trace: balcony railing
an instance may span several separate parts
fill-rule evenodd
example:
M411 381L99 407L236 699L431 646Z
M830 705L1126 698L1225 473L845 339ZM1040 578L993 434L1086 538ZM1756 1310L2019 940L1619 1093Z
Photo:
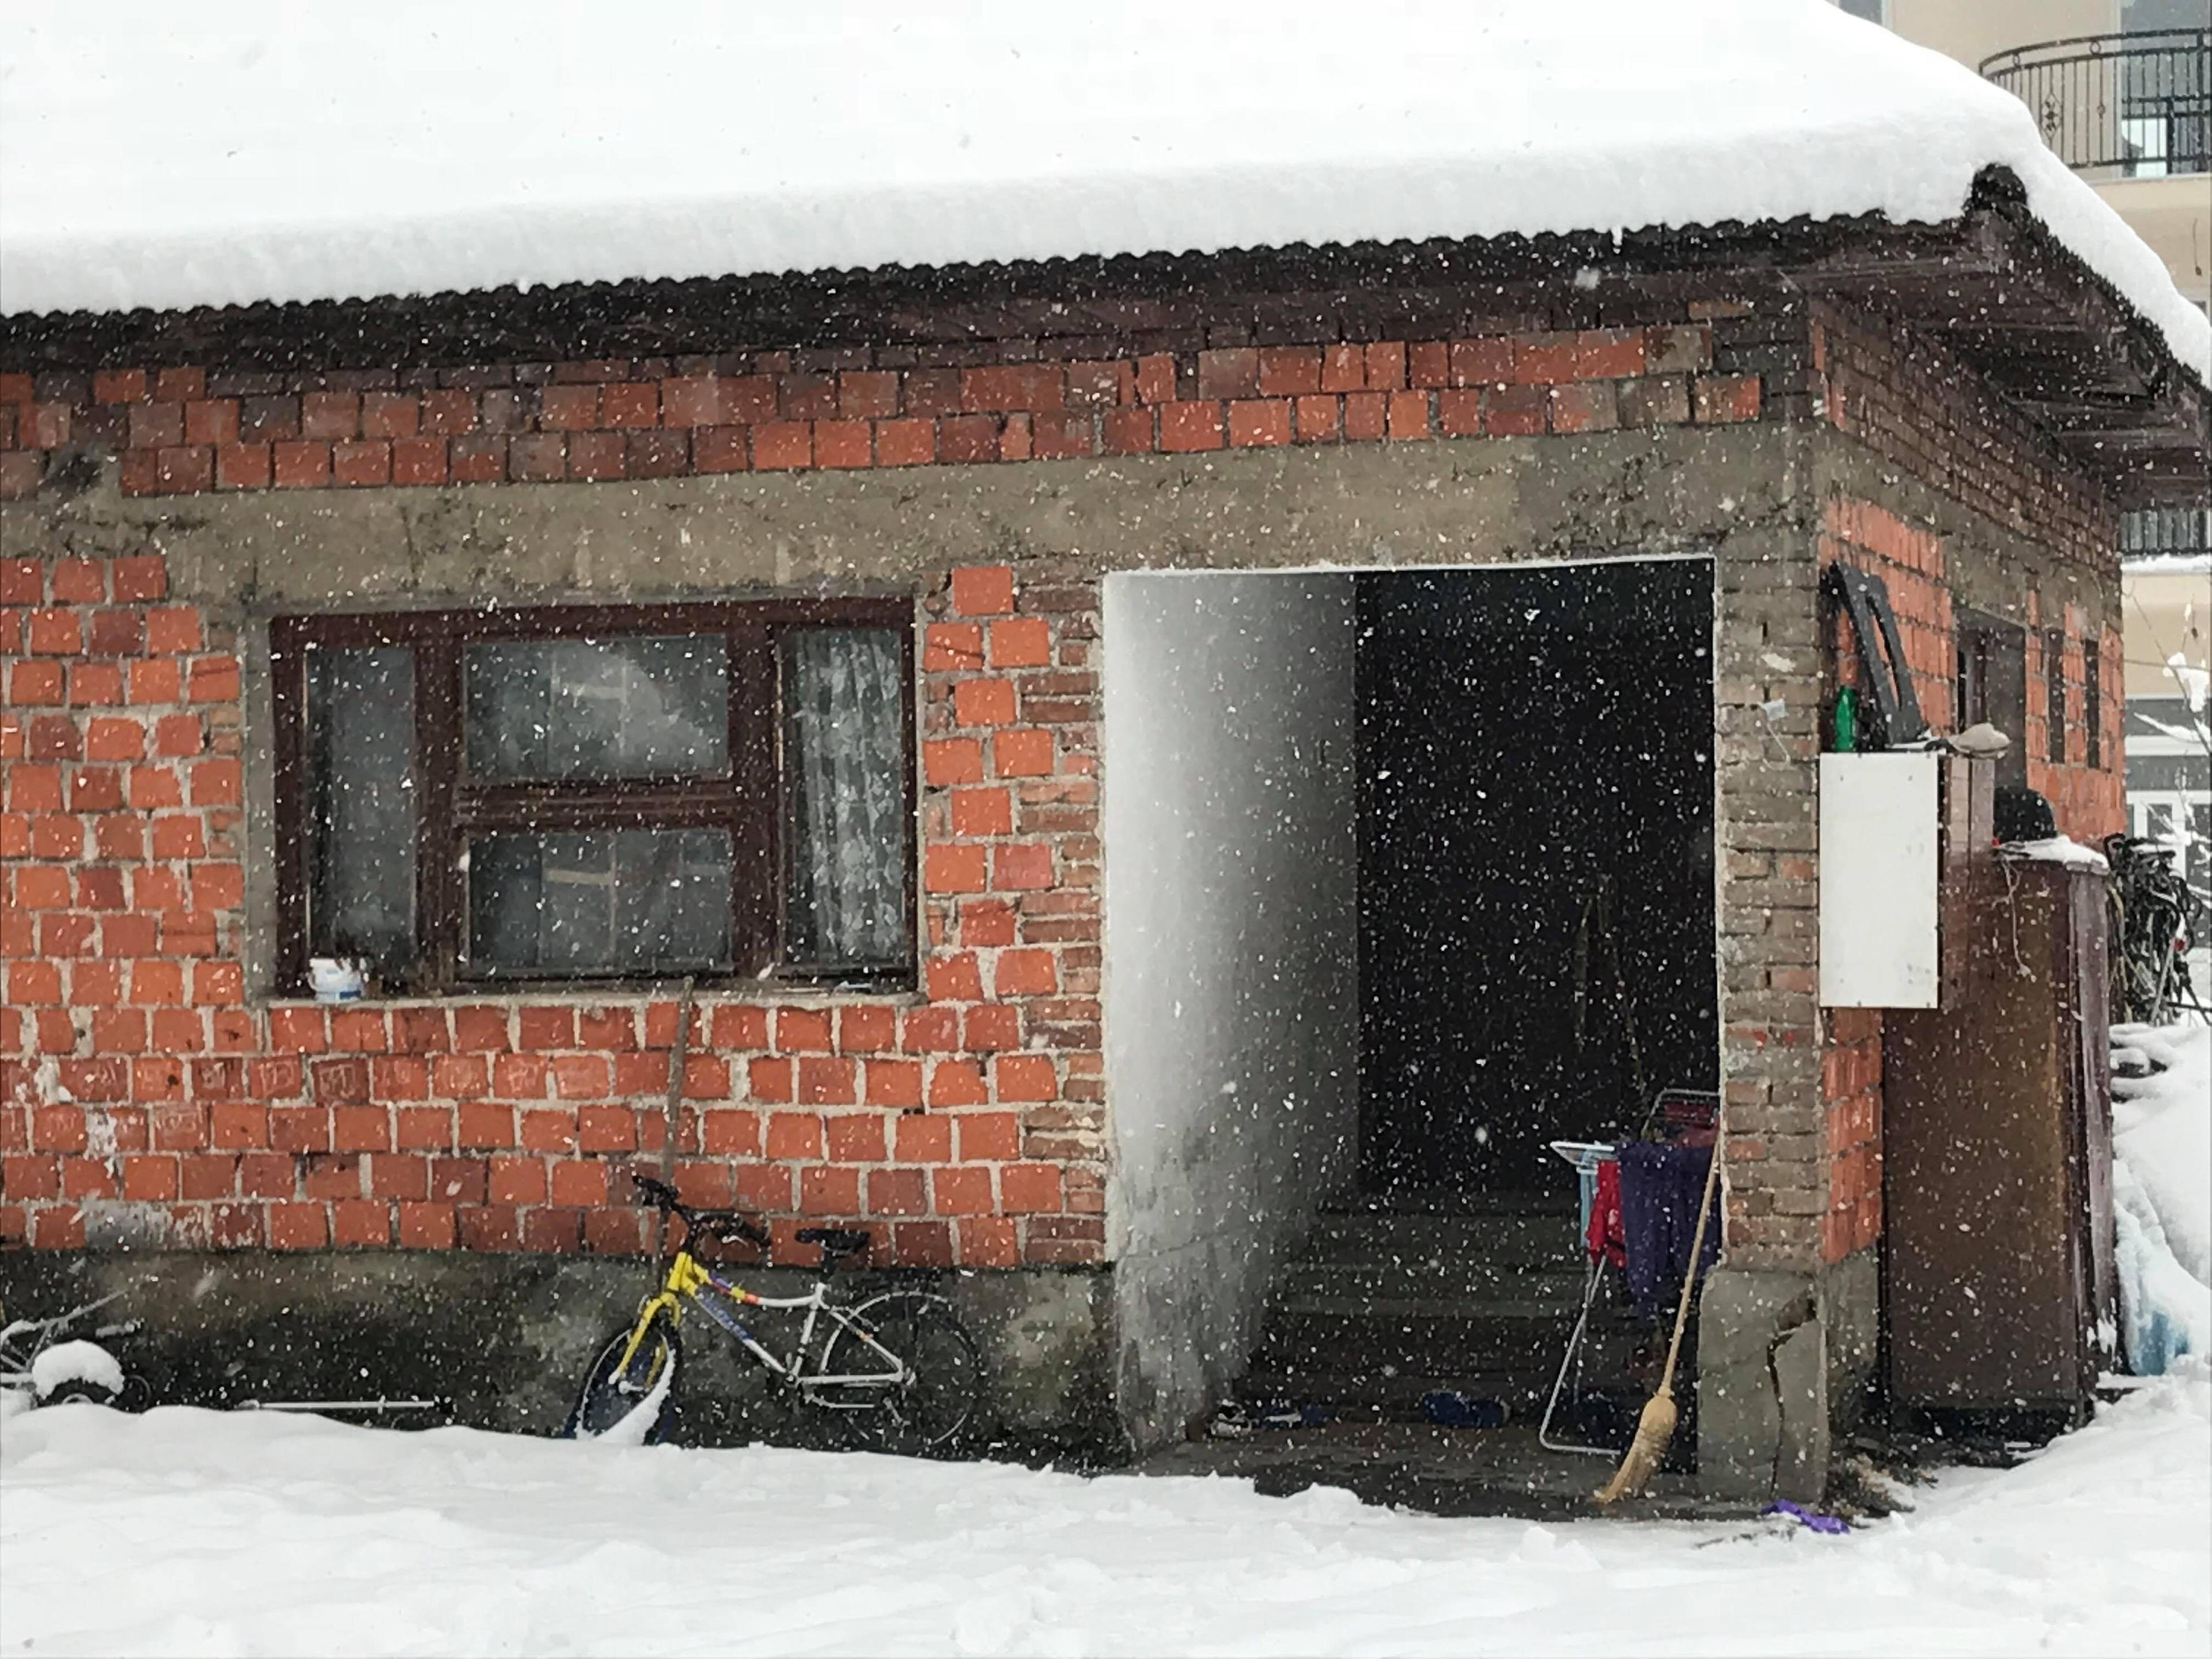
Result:
M2020 97L2033 113L2050 147L2073 168L2111 177L2148 178L2212 171L2212 30L2178 29L2075 38L2026 46L1994 55L1979 65L1982 75Z
M2124 558L2202 554L2212 550L2212 506L2188 506L2143 509L2124 514L2120 520L2120 550Z

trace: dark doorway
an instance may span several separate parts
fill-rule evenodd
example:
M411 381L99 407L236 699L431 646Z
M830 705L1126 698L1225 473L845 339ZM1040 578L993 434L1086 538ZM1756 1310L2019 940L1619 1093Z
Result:
M1711 564L1701 559L1369 574L1358 578L1358 699L1363 1186L1510 1193L1571 1191L1572 1172L1545 1150L1553 1138L1600 1139L1636 1125L1657 1088L1718 1086L1713 854Z

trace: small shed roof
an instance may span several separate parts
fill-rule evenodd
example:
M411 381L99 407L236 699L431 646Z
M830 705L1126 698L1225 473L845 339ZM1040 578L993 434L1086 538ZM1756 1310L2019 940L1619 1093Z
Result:
M117 0L16 17L0 83L0 313L96 313L466 292L494 288L1567 233L1875 216L1899 224L1957 219L1986 168L2009 170L2033 216L2203 380L2212 376L2212 325L2177 292L2156 256L2043 145L2024 106L1949 61L1814 0L1127 0L1091 7L981 0L930 8L893 0L814 0L801 8L618 0L387 0L370 7L211 0L192 7Z

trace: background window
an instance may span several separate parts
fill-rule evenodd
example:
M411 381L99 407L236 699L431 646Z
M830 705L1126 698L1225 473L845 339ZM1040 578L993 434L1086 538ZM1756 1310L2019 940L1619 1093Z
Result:
M2046 710L2046 758L2052 763L2063 763L2067 757L2067 700L2064 666L2065 637L2063 632L2053 630L2045 635L2043 649Z
M2084 642L2083 693L2084 764L2094 769L2102 767L2103 751L2100 653L2094 639Z
M1961 607L1954 611L1957 668L1954 693L1954 729L1961 730L1980 722L1991 723L2013 740L2009 747L1996 762L1995 772L2000 782L2025 785L2027 757L2027 719L2026 630L1997 617Z
M312 955L362 957L387 990L424 990L480 981L637 978L684 973L885 981L910 975L913 948L912 622L907 602L853 600L280 618L272 627L280 844L289 850L279 882L283 961L295 988Z

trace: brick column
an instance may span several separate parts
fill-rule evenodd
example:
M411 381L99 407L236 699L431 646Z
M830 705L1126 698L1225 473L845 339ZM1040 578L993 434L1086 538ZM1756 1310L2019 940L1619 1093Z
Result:
M1720 1006L1727 1193L1725 1255L1702 1289L1697 1355L1700 1486L1718 1496L1817 1499L1826 1475L1828 1440L1820 1282L1822 1218L1827 1199L1817 981L1817 749L1821 690L1816 565L1810 536L1784 532L1738 537L1717 556L1717 765Z
M1751 1269L1817 1265L1824 1186L1815 996L1817 933L1816 750L1820 688L1815 565L1802 546L1766 538L1718 558L1717 765L1722 1065L1728 1139L1728 1261Z
M1001 1168L997 1206L979 1186L962 1237L1002 1239L1011 1258L1034 1262L1099 1261L1104 1255L1104 1097L1100 995L1101 951L1097 583L1021 586L1009 566L957 568L945 592L930 603L923 657L923 830L927 935L925 988L947 1050L963 1046L975 1058L933 1061L928 1099L934 1107L989 1097L1012 1109L1020 1160Z
M207 627L197 608L168 604L164 561L147 556L0 561L0 652L8 660L0 743L7 783L0 823L0 960L5 960L5 1008L0 1011L0 1151L5 1154L0 1236L61 1248L82 1243L84 1202L169 1203L181 1199L179 1153L207 1144L210 1088L238 1069L256 1040L240 962L243 921L239 665L229 635ZM204 1218L211 1236L229 1224L212 1212Z

